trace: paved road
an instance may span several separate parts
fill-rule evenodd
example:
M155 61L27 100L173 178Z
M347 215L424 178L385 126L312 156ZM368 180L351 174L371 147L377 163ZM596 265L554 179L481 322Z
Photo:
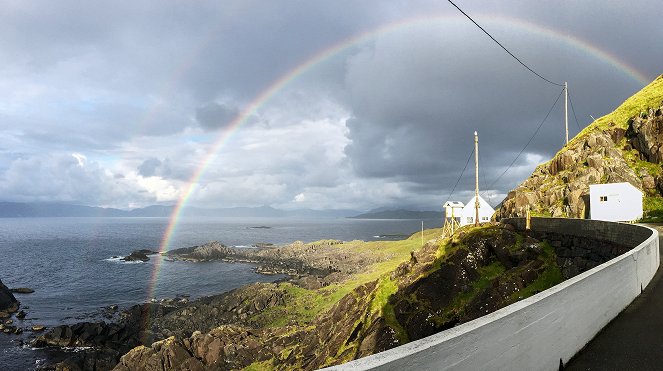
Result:
M578 354L567 364L564 370L663 370L663 268L659 268L653 279L641 295L634 300L630 305L611 322ZM662 235L663 233L663 226L655 226ZM661 239L659 239L659 250L663 253L661 246Z

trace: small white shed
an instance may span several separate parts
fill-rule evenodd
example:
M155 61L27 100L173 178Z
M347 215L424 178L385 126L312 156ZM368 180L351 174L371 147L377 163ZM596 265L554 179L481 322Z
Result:
M639 189L627 182L623 183L594 184L589 186L590 192L590 218L595 220L614 221L634 221L643 217L643 194Z
M460 223L462 215L462 212L464 205L461 201L448 201L443 205L445 212L445 219L449 221L453 217L456 221L456 222Z
M462 226L470 224L474 224L474 220L476 215L475 209L475 205L476 195L465 205L462 211L462 215L460 223L461 227ZM491 218L495 211L484 199L479 196L479 223L489 222Z

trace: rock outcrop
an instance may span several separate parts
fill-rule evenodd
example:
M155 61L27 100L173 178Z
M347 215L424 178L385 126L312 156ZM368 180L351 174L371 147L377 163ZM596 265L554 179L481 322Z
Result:
M148 255L152 255L157 254L157 252L147 249L139 249L141 250L136 250L131 253L131 254L120 259L120 260L125 261L141 261L146 262L150 260L150 259Z
M641 190L648 197L663 197L663 170L660 166L663 160L663 83L663 75L642 91L628 100L613 113L604 117L586 129L555 155L553 159L537 167L532 175L507 195L496 215L497 220L504 217L524 216L528 205L534 215L561 217L586 218L589 216L589 184L627 182ZM646 96L650 102L657 96L656 106L642 109L642 96ZM633 116L616 122L611 119L621 118L624 112L641 112Z
M19 302L14 296L9 288L3 284L0 279L0 312L4 312L5 314L9 314L18 311L19 306ZM0 315L0 319L5 317L8 315Z
M256 363L268 369L299 369L310 370L341 363L388 349L473 319L537 292L530 286L536 282L539 290L559 282L554 279L541 283L543 273L557 272L557 279L562 280L553 248L542 245L541 241L518 234L507 227L492 226L478 230L462 232L454 241L432 241L413 254L410 261L402 264L389 276L359 285L329 309L306 324L272 327L250 321L219 326L206 333L197 331L186 337L176 336L148 347L138 347L123 356L116 370L166 370L165 366L195 370L199 369L212 370L240 369ZM287 292L283 292L284 303L289 301ZM178 318L185 318L184 312Z
M228 247L216 241L209 242L203 245L177 249L169 251L166 255L169 259L198 262L202 261L221 260L233 262L246 262L258 264L256 271L263 274L284 274L292 276L307 276L326 277L333 273L340 273L334 276L336 280L351 274L357 273L367 266L378 262L388 260L390 256L374 251L358 251L350 246L346 248L333 249L328 247L344 244L341 240L324 240L309 243L297 242L282 247L270 246L265 246L261 248L238 248Z

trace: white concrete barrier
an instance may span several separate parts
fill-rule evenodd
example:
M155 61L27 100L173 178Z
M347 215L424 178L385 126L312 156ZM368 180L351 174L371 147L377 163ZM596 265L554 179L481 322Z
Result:
M532 229L559 232L602 239L635 247L626 253L540 293L477 319L450 329L390 350L334 367L329 370L406 370L558 370L560 362L565 363L591 340L597 333L637 297L652 279L660 263L658 232L645 226L575 219L536 218L532 224ZM512 224L517 225L522 221L512 218Z

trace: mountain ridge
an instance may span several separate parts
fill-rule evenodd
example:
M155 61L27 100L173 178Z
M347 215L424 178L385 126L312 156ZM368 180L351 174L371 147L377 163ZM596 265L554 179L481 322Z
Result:
M442 211L416 211L404 209L386 209L380 208L379 211L371 211L350 217L352 219L441 219L445 216Z
M154 205L128 210L62 203L45 203L0 202L0 218L62 217L170 217L175 207L171 205ZM277 209L270 206L261 206L259 207L241 207L208 209L193 207L184 208L181 213L182 216L202 217L265 217L288 218L341 218L356 215L361 212L354 210L319 210L305 209L287 210Z

